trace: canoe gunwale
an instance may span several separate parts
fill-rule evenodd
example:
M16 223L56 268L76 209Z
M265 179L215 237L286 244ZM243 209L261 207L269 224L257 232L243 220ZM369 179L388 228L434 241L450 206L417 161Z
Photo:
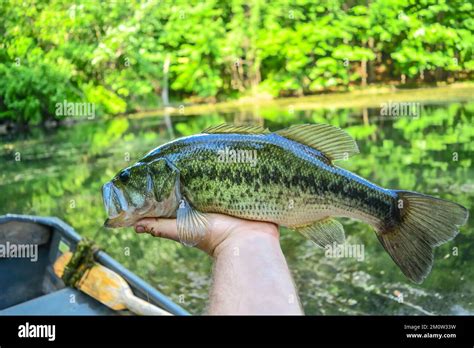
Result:
M96 258L99 263L109 268L119 274L127 280L136 295L148 301L157 305L175 315L189 315L189 313L170 299L141 278L123 266L104 251L100 251L96 254ZM49 256L49 262L52 264L59 255L60 252L58 248L61 241L66 242L73 251L76 245L82 238L73 228L57 217L45 217L29 215L7 214L0 217L0 225L10 222L26 222L38 224L50 227L53 231Z

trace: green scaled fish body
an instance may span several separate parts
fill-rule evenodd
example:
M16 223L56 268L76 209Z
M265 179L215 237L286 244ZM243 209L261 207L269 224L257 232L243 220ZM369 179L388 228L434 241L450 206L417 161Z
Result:
M429 273L433 260L433 247L452 239L458 232L458 227L464 224L468 215L467 210L458 204L413 192L384 189L360 177L333 164L334 160L346 158L358 152L357 144L347 133L333 126L319 124L295 126L272 133L260 127L223 125L211 128L200 134L176 140L154 149L135 165L122 171L103 189L104 201L109 214L107 225L113 227L130 226L143 217L177 217L178 234L183 244L194 245L203 237L207 228L206 213L220 213L246 219L272 222L298 231L321 247L344 242L344 229L334 217L350 217L366 222L374 227L382 244L405 275L415 282L421 282Z
M285 138L277 134L217 134L192 136L168 145L149 155L144 160L153 160L158 156L165 156L179 168L184 195L198 211L222 213L246 219L268 221L289 227L305 226L323 218L334 216L362 217L369 220L374 220L387 214L395 202L391 192L380 188L342 169L335 167L318 151Z

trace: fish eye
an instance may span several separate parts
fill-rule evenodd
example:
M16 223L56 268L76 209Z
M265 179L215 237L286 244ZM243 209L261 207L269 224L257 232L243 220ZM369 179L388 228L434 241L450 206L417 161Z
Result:
M126 169L119 173L119 179L122 183L126 184L130 178L130 170L128 169Z

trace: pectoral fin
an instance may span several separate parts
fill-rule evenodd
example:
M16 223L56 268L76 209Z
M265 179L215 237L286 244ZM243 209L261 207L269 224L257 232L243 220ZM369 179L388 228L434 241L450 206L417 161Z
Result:
M328 245L332 245L334 242L338 244L343 244L345 239L344 230L342 224L335 220L331 218L325 218L327 219L320 220L310 225L305 226L295 229L307 238L311 240L320 247L324 248Z
M206 234L208 227L208 222L206 216L202 213L196 210L183 198L180 203L179 207L177 211L177 225L178 237L181 243L187 246L194 246L198 244Z

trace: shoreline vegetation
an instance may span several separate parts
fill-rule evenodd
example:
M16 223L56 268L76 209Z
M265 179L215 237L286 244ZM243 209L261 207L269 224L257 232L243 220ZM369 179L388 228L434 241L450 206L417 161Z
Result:
M158 106L178 105L183 101L189 104L226 102L217 106L220 110L229 105L255 102L256 95L263 104L265 98L302 97L339 91L378 88L393 84L399 89L426 85L447 84L473 80L474 61L472 48L474 44L473 5L465 0L408 2L404 0L374 0L369 2L325 1L302 0L295 2L288 1L236 0L227 3L213 0L127 2L121 1L82 1L72 4L63 1L13 2L0 2L0 124L21 130L31 125L53 126L84 115L92 118L128 114ZM186 105L181 112L193 112Z
M465 102L474 100L474 82L460 82L451 84L440 84L436 86L427 86L412 88L400 88L400 86L389 85L361 87L347 92L332 92L307 96L295 97L270 98L266 96L244 97L236 100L210 103L188 104L175 104L143 111L117 115L104 115L99 119L109 119L119 117L126 117L132 119L138 119L159 116L165 117L184 116L197 116L212 113L220 113L224 114L249 111L254 112L262 108L279 110L283 113L298 111L308 111L322 109L334 109L351 108L355 109L382 108L383 104L398 103L410 103L433 104L444 102ZM32 127L53 128L65 125L70 126L80 122L89 122L94 121L96 117L75 117L69 116L61 119L38 125L26 125L20 128L0 122L0 135L16 132L26 131Z
M261 107L270 107L298 111L323 109L358 108L379 108L383 103L396 102L417 102L426 103L466 101L474 100L474 82L458 82L450 85L446 84L437 86L410 88L400 88L400 86L372 86L360 88L347 92L334 92L298 97L269 98L265 97L244 97L237 100L213 103L197 104L182 104L128 114L126 116L132 118L141 118L155 116L198 115L213 112L227 113L238 111L254 110Z

